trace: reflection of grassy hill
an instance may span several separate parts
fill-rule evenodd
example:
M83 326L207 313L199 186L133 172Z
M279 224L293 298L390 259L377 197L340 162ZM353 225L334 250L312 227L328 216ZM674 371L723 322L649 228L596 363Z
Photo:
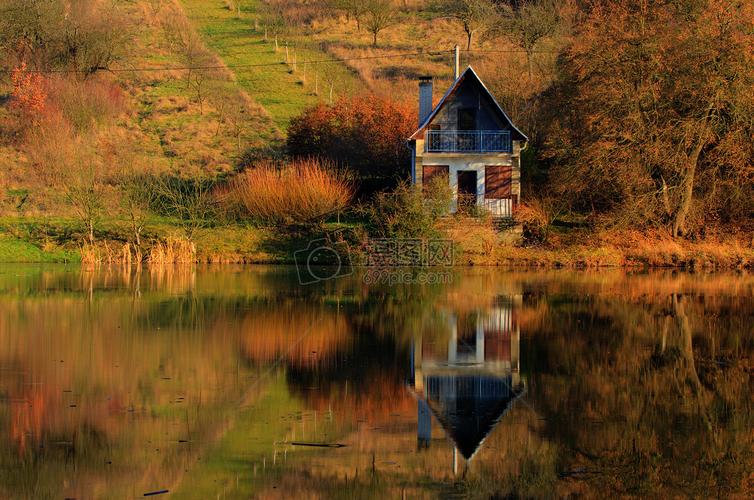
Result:
M261 489L263 484L274 481L281 473L278 461L284 462L283 447L274 443L285 441L296 420L296 416L302 409L300 403L289 395L282 376L271 374L271 382L250 408L241 411L235 418L233 425L215 445L184 476L173 497L190 499L213 498L222 490L224 498L247 498ZM278 447L280 456L272 459Z
M134 497L170 484L222 433L234 414L241 394L250 393L249 402L254 400L254 383L243 364L238 362L237 343L228 341L220 321L206 311L196 319L202 325L201 334L176 317L171 324L148 325L140 321L156 300L164 298L167 291L150 292L148 275L141 276L145 286L140 287L135 276L123 277L119 272L87 273L33 269L26 274L22 268L12 268L3 276L1 288L20 291L12 299L5 295L0 303L0 365L6 368L0 377L0 479L0 498L49 498L54 492L71 497Z

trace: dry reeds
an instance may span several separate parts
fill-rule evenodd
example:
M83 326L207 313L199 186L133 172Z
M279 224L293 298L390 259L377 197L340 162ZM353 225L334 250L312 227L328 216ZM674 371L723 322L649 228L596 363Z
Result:
M150 265L177 264L194 264L196 261L196 248L195 244L186 238L180 237L171 237L162 242L157 242L150 250L147 261Z
M80 247L81 262L84 266L91 267L96 265L105 264L110 265L117 264L127 266L134 264L139 265L142 259L140 250L128 243L125 243L121 246L111 246L106 240L100 244L85 244Z
M331 164L312 159L295 161L280 167L269 161L264 162L242 173L233 180L229 196L237 202L248 215L263 222L275 224L287 224L310 223L320 221L332 214L343 210L352 198L352 188L344 172L338 170Z

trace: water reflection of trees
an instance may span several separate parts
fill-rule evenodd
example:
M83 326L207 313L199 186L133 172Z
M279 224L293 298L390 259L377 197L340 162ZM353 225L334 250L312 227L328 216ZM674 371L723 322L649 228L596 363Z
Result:
M686 294L664 294L673 286L651 282L644 290L632 283L623 284L616 295L566 298L535 294L529 295L524 307L541 313L530 317L526 349L532 366L532 403L547 419L546 434L561 447L561 467L572 483L596 489L604 485L619 493L630 494L694 492L698 494L713 491L728 494L739 490L752 467L752 402L751 381L747 366L754 348L751 331L752 298L701 295L692 280L683 279L674 285L691 288Z
M505 495L531 497L576 494L599 497L607 492L623 495L703 495L712 490L725 495L750 493L754 463L751 370L754 353L754 290L751 279L743 277L729 286L729 276L677 274L548 274L499 274L498 280L481 278L434 293L413 293L406 304L382 290L348 313L350 321L372 337L392 339L400 347L420 332L436 342L444 343L448 332L440 311L444 308L469 316L488 305L492 296L518 288L524 299L515 312L522 331L522 370L531 382L525 403L514 408L487 437L462 484L462 492L483 496ZM343 369L347 362L322 372L311 365L288 380L314 408L371 408L363 400L381 403L397 383L370 366L369 353L387 349L376 344L368 349L356 349L348 354L360 370ZM360 433L359 443L370 443L361 452L398 460L407 476L377 465L381 487L400 495L400 485L425 481L427 485L445 483L449 466L441 449L426 456L420 467L395 453L397 435L372 433L367 441ZM297 476L300 486L331 492L335 485L357 490L374 483L345 483L322 472L306 481ZM359 456L350 455L351 473L371 466ZM392 351L388 347L384 357L377 356L377 366L392 366ZM349 476L341 455L334 469ZM379 324L379 318L399 318L391 332L392 323ZM406 413L399 397L395 397L397 412ZM357 380L352 392L344 389L349 380ZM373 414L385 416L386 409L374 408ZM400 441L410 448L407 435Z
M332 437L354 443L353 447L317 456L316 475L308 467L311 454L281 472L292 490L418 496L425 494L466 493L472 496L656 495L750 495L754 464L751 372L754 364L754 279L748 276L636 273L515 273L475 270L456 274L450 286L363 286L357 276L306 288L296 286L295 270L263 270L129 275L42 271L0 278L0 475L0 496L9 491L30 497L52 491L65 479L70 485L65 494L82 497L89 491L123 491L168 480L175 482L232 422L240 401L253 403L252 385L262 390L265 373L284 374L288 390L306 410L333 413ZM527 395L487 434L462 482L452 476L448 443L435 423L432 449L417 451L417 401L405 390L413 375L410 362L417 336L437 347L447 346L452 332L448 317L467 325L501 303L499 297L508 297L521 333L520 373L528 381Z

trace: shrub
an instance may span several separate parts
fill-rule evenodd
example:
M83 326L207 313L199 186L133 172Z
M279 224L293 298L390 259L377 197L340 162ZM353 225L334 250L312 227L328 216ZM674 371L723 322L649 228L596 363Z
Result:
M170 237L162 242L158 242L151 248L147 258L148 263L152 265L177 264L192 264L196 262L196 246L190 239L179 237Z
M436 226L440 217L447 215L452 199L452 192L444 179L435 179L424 191L406 182L401 182L394 191L377 194L375 200L366 210L373 233L380 237L397 238L429 238L436 237L438 233Z
M262 222L274 224L308 224L322 221L330 215L343 210L352 198L352 186L343 172L335 169L331 163L309 159L295 161L281 167L269 161L265 161L235 177L231 183L228 202L236 201L248 215Z
M373 95L363 95L341 99L331 105L321 104L306 110L298 117L293 119L288 130L287 149L293 157L314 157L325 158L353 169L362 177L391 178L395 186L400 179L407 179L410 165L410 155L405 143L406 139L416 128L416 112L412 104Z
M114 119L126 109L126 102L124 94L118 85L95 77L85 80L54 78L47 80L47 89L51 105L78 130L88 130L96 124L104 124Z
M96 136L82 136L75 133L68 122L58 117L44 121L30 131L26 146L26 151L36 175L40 181L49 186L54 186L56 190L71 207L78 218L85 225L87 242L93 245L96 226L106 206L105 200L112 176L109 167L103 159L99 149Z
M20 114L28 120L33 121L36 116L42 113L45 109L47 98L47 91L43 77L38 73L28 72L26 63L24 62L13 70L11 77L11 81L13 86L12 97L13 98L12 105Z
M182 226L189 241L193 239L194 235L197 230L211 226L218 220L218 202L215 189L216 181L212 179L200 178L185 179L180 177L164 175L166 176L143 179L148 182L151 193L148 199L151 209L159 214L177 218L178 223Z
M516 220L522 225L524 238L527 242L534 243L544 243L547 241L553 218L552 213L545 204L535 199L531 199L530 201L519 206L516 215Z

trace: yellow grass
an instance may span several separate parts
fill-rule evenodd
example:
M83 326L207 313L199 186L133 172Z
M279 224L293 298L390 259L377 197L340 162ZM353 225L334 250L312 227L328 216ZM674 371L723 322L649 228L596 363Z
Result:
M280 167L271 162L263 162L257 166L242 173L233 180L229 195L232 201L239 203L250 216L263 222L281 224L309 223L323 220L330 215L343 210L348 204L352 196L352 189L344 173L334 169L332 165L314 160L299 160Z

